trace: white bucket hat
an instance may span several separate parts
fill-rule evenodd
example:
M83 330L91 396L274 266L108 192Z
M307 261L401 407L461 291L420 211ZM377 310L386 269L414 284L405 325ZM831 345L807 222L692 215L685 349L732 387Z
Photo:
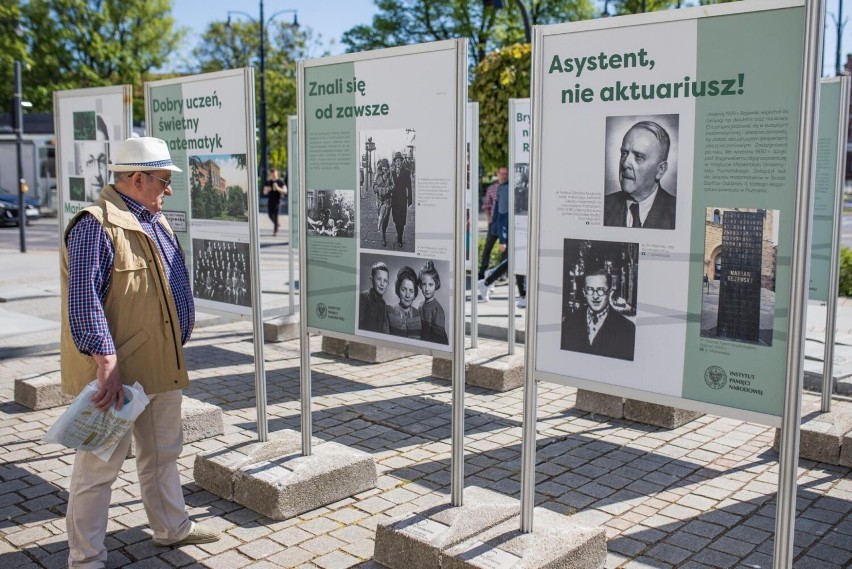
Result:
M139 137L137 138L130 138L120 143L117 150L114 163L109 166L109 170L116 172L128 172L162 170L168 170L178 172L183 171L175 166L171 158L166 141L151 137Z

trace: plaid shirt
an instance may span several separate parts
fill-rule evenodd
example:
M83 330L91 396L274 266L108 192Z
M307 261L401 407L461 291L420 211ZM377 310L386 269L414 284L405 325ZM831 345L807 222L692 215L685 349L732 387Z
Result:
M69 320L73 339L79 351L85 354L112 354L116 352L103 307L110 284L114 258L114 248L102 225L93 216L85 214L69 233L67 240L69 267ZM152 214L137 202L123 194L119 194L139 222L142 228L156 245L164 266L178 314L181 331L181 343L185 344L194 328L195 318L194 303L187 270L178 243L159 222L162 212Z
M482 205L482 209L486 214L490 218L492 211L497 199L497 191L500 183L495 182L488 187L484 196Z

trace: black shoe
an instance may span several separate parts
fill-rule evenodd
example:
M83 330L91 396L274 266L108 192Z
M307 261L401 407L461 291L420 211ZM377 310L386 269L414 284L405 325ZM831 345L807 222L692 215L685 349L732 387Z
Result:
M383 233L382 239L382 243L385 248L387 246L386 239L385 235Z
M401 247L404 245L402 237L399 237L398 240L398 246Z

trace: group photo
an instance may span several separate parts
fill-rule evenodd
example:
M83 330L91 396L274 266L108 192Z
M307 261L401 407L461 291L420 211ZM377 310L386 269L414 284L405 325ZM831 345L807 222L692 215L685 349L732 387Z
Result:
M193 253L193 282L194 296L200 299L244 306L251 306L250 288L249 243L204 239L192 239Z
M307 234L311 236L343 237L353 238L355 234L355 217L354 190L324 190L308 190L305 199Z
M451 301L450 288L450 265L448 261L429 260L409 257L362 253L360 259L358 314L358 330L408 339L449 345L447 314Z
M361 131L359 135L359 153L360 157L358 178L359 182L360 245L362 249L390 250L413 253L415 249L415 223L416 217L415 198L415 144L416 134L413 129L390 129L384 130Z

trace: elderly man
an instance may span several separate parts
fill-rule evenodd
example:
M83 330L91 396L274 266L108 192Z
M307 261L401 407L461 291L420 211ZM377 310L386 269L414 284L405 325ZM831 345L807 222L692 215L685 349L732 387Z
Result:
M110 169L115 175L115 184L105 186L97 201L77 214L68 225L62 241L61 287L62 291L61 373L64 392L75 394L96 377L99 391L91 399L100 411L123 407L123 385L139 381L151 401L135 422L132 431L137 443L137 468L142 500L156 544L181 546L219 540L218 532L188 520L176 461L182 450L181 405L183 388L189 385L182 345L189 339L194 325L194 304L182 251L162 213L163 195L171 195L171 174L182 170L173 165L165 141L144 137L122 141ZM66 514L70 567L104 567L108 555L104 543L112 485L126 456L131 438L128 432L107 463L90 452L76 452Z
M561 349L632 361L634 358L635 324L615 310L610 303L612 284L611 275L602 269L585 274L583 291L586 302L586 310L577 311L564 319L562 324Z
M604 225L636 228L675 229L676 205L676 197L667 192L660 184L660 180L667 171L670 142L669 135L663 127L653 121L642 121L635 124L626 134L621 145L619 167L619 179L621 191L612 193L605 197L604 208Z

